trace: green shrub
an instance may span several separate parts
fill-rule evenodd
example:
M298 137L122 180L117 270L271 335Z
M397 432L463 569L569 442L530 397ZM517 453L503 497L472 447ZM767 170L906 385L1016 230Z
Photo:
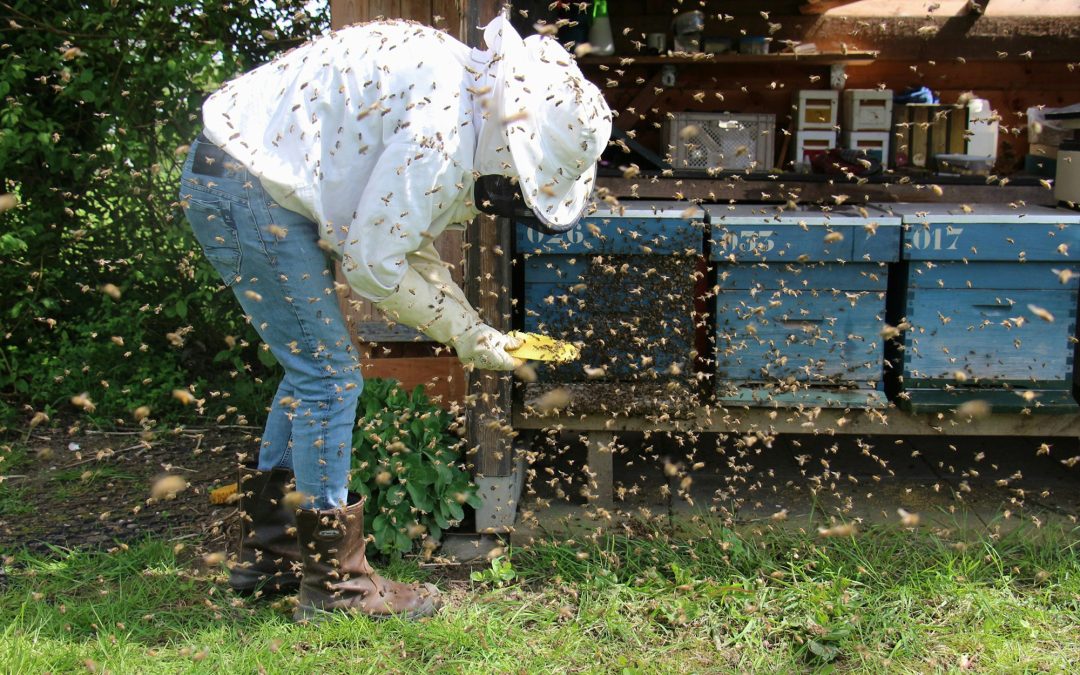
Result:
M481 503L469 473L461 463L463 441L451 433L452 417L448 412L431 402L419 385L410 393L401 388L396 381L373 378L365 382L359 405L357 430L354 435L352 490L367 497L365 512L368 533L374 536L376 549L385 554L399 554L411 551L428 536L434 541L441 539L444 530L464 518L464 505L479 507Z
M254 346L258 338L205 260L176 203L183 152L201 127L200 110L206 95L223 82L328 27L328 4L294 0L126 0L122 2L11 0L0 7L0 192L14 195L20 204L0 213L0 391L0 426L26 420L25 406L51 413L84 390L96 405L96 423L128 416L132 404L149 404L166 420L193 415L166 396L171 387L196 385L196 389L231 391L233 399L251 394L250 410L260 415L277 379L253 348L222 355L226 335ZM223 415L228 405L209 397L206 413ZM231 368L221 368L221 360L238 360ZM182 346L167 336L183 334Z

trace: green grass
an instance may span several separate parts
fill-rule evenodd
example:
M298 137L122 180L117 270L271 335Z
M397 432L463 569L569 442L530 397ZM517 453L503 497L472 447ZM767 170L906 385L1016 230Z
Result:
M975 672L1066 672L1080 659L1080 569L1075 530L1022 528L1000 536L953 541L934 534L874 529L849 538L823 539L791 529L733 533L697 520L674 536L649 528L627 535L538 545L509 552L515 576L500 587L491 573L485 582L435 580L450 594L450 606L434 619L413 623L345 618L320 626L292 626L285 606L237 600L224 587L221 573L201 571L164 541L150 541L112 554L58 551L47 557L17 553L8 563L8 583L0 599L0 661L9 672L85 672L88 664L114 672L324 672L328 673L557 672L669 673L730 672L960 672L966 663ZM423 578L427 571L403 562L390 571L399 578Z

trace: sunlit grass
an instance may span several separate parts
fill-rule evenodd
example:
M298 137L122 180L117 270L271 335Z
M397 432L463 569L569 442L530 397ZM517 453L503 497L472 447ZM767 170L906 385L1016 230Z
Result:
M450 605L436 618L414 623L345 617L319 626L293 626L287 603L243 602L224 589L224 577L162 541L151 541L109 554L57 551L47 557L18 553L8 562L7 588L0 596L0 660L10 672L84 671L88 666L113 672L564 672L782 672L830 667L845 672L918 672L972 669L984 672L1071 671L1080 654L1074 628L1080 624L1080 567L1075 530L1025 527L994 537L872 528L853 537L824 538L794 528L731 532L702 521L685 524L673 533L642 526L635 534L545 542L508 552L514 575L505 581L479 567L481 581L450 581L408 562L393 565L398 578L432 578L449 595Z

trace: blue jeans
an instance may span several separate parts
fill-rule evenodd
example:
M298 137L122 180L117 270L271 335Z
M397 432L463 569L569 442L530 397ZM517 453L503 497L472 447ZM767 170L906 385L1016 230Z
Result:
M182 172L180 200L188 220L209 261L232 290L250 322L285 371L271 406L258 453L258 469L292 468L306 508L329 509L345 505L357 404L363 385L359 362L335 294L333 270L324 251L318 247L319 229L314 222L277 204L263 189L259 180L223 151L200 137L192 146Z

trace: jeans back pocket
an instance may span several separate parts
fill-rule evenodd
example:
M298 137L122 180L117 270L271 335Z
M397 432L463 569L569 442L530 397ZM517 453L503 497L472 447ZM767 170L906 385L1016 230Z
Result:
M226 286L232 286L239 277L241 262L241 250L236 226L232 212L232 205L230 201L204 194L193 193L182 196L181 201L186 216L198 241L201 245L206 256L221 277Z

